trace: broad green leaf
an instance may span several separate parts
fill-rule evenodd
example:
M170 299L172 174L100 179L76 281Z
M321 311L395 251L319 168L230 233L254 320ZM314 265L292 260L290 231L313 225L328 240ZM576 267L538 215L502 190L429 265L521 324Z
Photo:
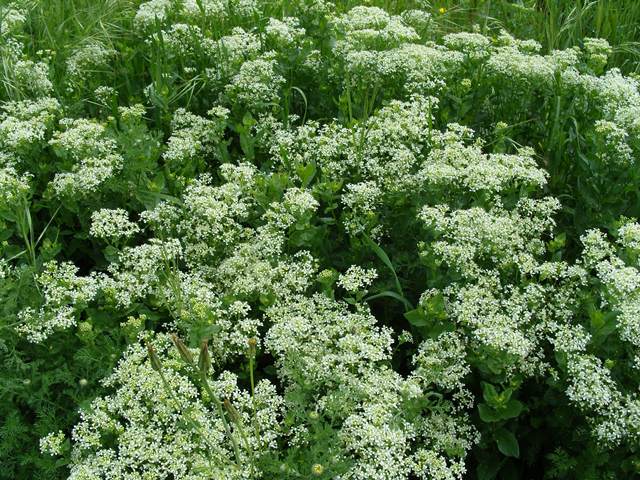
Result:
M404 317L408 320L410 324L418 327L422 326L426 326L431 323L425 314L422 308L418 308L404 313Z
M503 463L497 458L492 457L488 460L483 460L478 466L476 471L478 480L493 480L499 472L501 467Z
M394 281L398 294L404 299L403 302L407 310L413 309L413 307L409 301L405 297L400 283L392 263L388 256L384 250L374 242L371 238L364 234L364 239L365 243L369 246L380 259L389 269L394 277Z
M512 432L504 428L498 429L495 434L495 437L499 451L505 455L510 457L519 458L520 453L518 440Z
M495 410L485 403L479 403L478 406L479 415L482 421L487 423L491 423L496 422L501 420L501 418Z
M494 385L486 382L482 382L483 397L486 402L491 405L495 404L499 397L499 395Z
M301 165L297 166L296 170L298 175L299 176L303 186L306 187L311 183L316 174L317 168L315 162L310 163L303 166Z
M505 408L500 411L501 418L504 419L514 418L520 415L523 409L523 403L515 399L510 399L507 403Z

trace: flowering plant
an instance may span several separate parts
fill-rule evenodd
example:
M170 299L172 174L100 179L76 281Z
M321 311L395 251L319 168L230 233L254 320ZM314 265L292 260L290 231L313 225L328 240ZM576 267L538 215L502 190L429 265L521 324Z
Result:
M360 480L518 478L539 471L539 478L631 478L640 472L640 355L640 232L639 217L640 94L638 80L606 67L611 48L603 39L585 39L584 46L542 54L540 44L502 32L434 34L432 11L422 8L389 9L312 0L273 3L260 0L151 0L117 9L118 36L94 38L37 55L42 17L31 2L15 1L0 7L0 49L7 76L0 91L0 353L5 370L0 374L1 452L8 457L0 478L143 479L254 479L307 478Z

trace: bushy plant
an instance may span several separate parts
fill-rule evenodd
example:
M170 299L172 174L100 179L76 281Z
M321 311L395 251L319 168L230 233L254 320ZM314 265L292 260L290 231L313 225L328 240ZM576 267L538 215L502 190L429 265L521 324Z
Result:
M605 40L585 38L583 46L541 54L541 44L506 33L455 32L441 36L432 10L423 5L387 8L312 0L273 3L259 0L155 0L113 3L91 36L82 34L94 7L50 11L70 18L69 39L47 50L47 22L40 5L20 0L0 7L0 47L4 68L0 110L0 352L1 478L94 479L250 479L311 478L367 480L492 478L634 478L639 472L640 225L638 80L607 66L611 48Z

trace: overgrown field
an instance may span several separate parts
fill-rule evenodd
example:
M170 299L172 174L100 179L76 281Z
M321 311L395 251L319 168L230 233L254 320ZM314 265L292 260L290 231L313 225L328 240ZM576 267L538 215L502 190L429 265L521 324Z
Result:
M265 480L288 479L361 480L552 479L599 480L640 478L640 79L637 71L640 7L633 1L454 2L282 0L3 0L0 9L0 479L145 480Z

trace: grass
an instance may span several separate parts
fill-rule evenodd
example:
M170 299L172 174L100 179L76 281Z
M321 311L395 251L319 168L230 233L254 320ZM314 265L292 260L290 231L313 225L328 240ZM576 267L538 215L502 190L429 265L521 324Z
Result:
M640 2L633 0L530 0L526 1L496 0L445 0L431 2L431 7L438 26L442 32L468 30L477 25L484 32L496 31L503 28L521 38L532 38L540 42L546 52L580 45L585 37L595 37L607 39L615 49L611 63L626 72L637 72L640 67L638 63L640 56ZM443 14L440 9L445 9Z

